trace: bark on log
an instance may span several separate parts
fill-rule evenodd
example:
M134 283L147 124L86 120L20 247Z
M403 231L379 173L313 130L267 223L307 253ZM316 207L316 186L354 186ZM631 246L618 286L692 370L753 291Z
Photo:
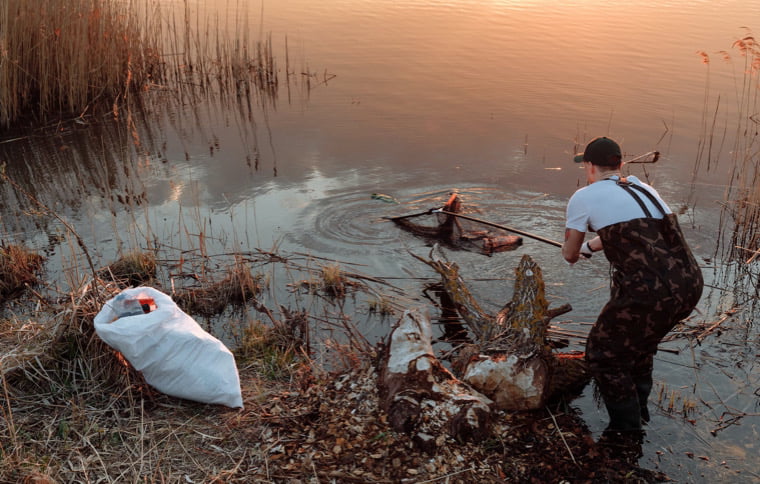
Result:
M379 385L381 404L388 416L390 424L395 430L412 434L416 443L425 450L430 451L445 441L446 434L460 441L483 439L489 434L492 401L458 379L442 365L433 353L432 344L432 326L426 314L419 310L406 310L394 328L381 359Z

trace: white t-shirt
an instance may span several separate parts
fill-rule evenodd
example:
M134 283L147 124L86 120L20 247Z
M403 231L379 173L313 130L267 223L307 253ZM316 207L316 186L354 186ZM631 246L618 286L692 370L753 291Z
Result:
M566 228L577 230L581 232L594 231L613 224L639 218L647 217L640 206L630 194L615 182L619 177L615 176L610 179L600 180L578 190L573 194L568 203L566 213ZM652 187L642 182L636 176L629 176L625 178L630 182L643 187L655 196L667 213L672 213L669 208ZM663 214L644 194L632 189L645 204L654 218L662 218Z

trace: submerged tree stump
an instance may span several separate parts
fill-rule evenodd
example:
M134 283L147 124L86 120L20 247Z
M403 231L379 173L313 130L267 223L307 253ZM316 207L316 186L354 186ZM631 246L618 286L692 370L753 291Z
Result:
M389 418L389 422L395 430L411 434L419 447L430 451L442 444L447 435L460 441L479 440L486 437L489 433L492 401L450 373L434 355L431 342L432 328L429 318L419 310L407 310L394 327L381 359L379 384L381 404Z
M459 440L481 439L489 435L494 410L515 411L539 409L552 397L584 386L590 381L583 356L554 353L547 340L547 329L551 319L570 310L569 304L550 310L547 302L541 268L526 254L516 269L515 291L512 298L494 317L485 312L472 295L460 275L457 264L434 259L430 260L415 256L435 269L442 277L442 287L453 308L461 317L474 337L472 343L462 345L452 362L452 369L459 377L445 368L434 354L432 346L432 328L429 318L419 310L407 310L393 328L381 358L378 383L382 407L388 415L391 426L398 431L411 434L418 446L429 451L443 443L448 435Z
M442 260L432 260L432 250L430 260L415 256L429 265L441 275L444 289L453 303L455 308L475 337L475 342L461 350L452 365L462 380L493 400L495 407L504 410L528 410L542 407L548 399L568 390L584 386L589 380L583 357L568 358L553 352L547 340L547 329L551 319L570 310L570 306L566 305L551 310L545 297L545 287L540 267L527 255L523 256L516 270L515 288L512 299L494 316L487 314L473 297L460 275L458 265Z

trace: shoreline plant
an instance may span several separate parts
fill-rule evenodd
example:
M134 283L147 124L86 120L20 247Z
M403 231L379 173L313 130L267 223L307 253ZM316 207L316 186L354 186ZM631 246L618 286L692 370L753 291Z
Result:
M720 95L716 98L713 114L709 115L709 82L710 56L704 51L698 52L708 70L708 83L703 109L703 125L694 174L702 170L708 173L718 170L720 158L726 158L729 164L726 168L728 178L722 202L715 257L724 261L725 269L719 275L727 285L734 287L734 298L741 303L749 301L756 307L760 296L760 276L754 263L760 256L760 159L758 152L760 118L757 113L760 102L760 46L750 30L745 28L746 34L734 42L732 47L739 53L739 71L743 74L736 79L736 118L726 120L724 126L720 127L718 116L721 105ZM717 52L725 62L734 64L734 56L725 50Z

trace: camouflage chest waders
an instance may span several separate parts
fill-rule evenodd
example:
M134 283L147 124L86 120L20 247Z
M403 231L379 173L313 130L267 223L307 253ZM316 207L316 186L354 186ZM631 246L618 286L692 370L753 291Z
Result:
M664 215L662 205L645 189L620 179L617 184L630 193L643 209L646 217L607 226L597 231L603 243L605 255L612 265L611 297L602 310L588 337L586 351L586 359L610 414L611 427L614 421L613 408L617 406L637 415L633 420L638 421L639 411L642 419L648 422L647 399L652 387L653 359L660 341L678 322L688 316L696 305L702 294L703 282L701 271L684 239L675 215L667 214L661 219L654 218L635 191L648 196Z

